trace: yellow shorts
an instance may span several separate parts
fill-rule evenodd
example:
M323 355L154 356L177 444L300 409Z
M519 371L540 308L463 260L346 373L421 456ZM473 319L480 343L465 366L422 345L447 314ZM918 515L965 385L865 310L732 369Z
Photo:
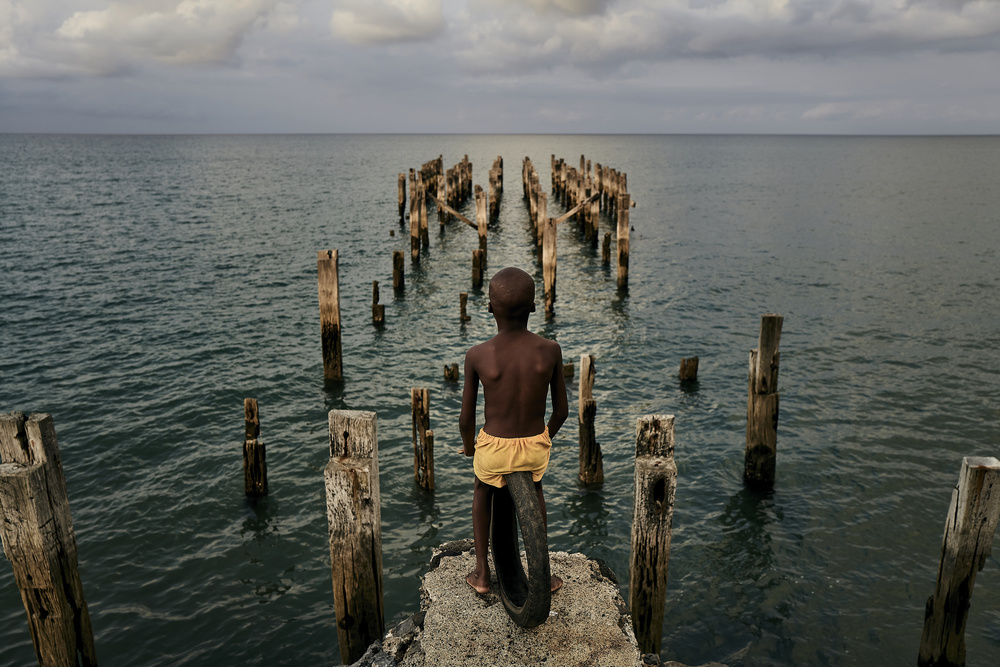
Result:
M542 433L534 436L518 438L503 438L492 436L481 430L476 440L473 465L476 476L484 483L500 488L507 485L503 475L519 471L530 471L534 482L540 481L548 466L551 444L547 426Z

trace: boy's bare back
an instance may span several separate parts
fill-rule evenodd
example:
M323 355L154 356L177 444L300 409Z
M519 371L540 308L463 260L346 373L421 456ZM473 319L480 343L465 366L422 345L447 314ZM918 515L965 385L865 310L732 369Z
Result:
M534 311L534 283L529 275L518 269L504 269L494 276L490 284L490 310L497 322L498 332L493 338L468 350L465 362L465 381L460 425L465 453L470 456L474 455L476 406L480 381L484 392L484 431L492 436L504 438L530 437L541 434L547 426L550 438L558 431L568 413L561 349L557 343L543 338L527 330L528 315ZM545 421L546 405L551 394L552 413L547 425Z
M545 416L550 386L554 397L560 383L564 384L562 377L561 352L557 344L526 330L499 333L488 341L469 350L466 359L466 382L482 382L484 396L484 430L491 435L507 438L525 437L541 434L546 426Z

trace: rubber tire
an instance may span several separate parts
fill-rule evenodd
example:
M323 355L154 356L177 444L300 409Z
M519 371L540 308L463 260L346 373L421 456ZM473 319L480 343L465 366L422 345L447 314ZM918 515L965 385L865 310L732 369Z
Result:
M507 484L493 493L491 532L491 547L495 571L498 579L501 599L508 614L517 625L524 628L536 627L548 619L551 603L551 578L546 531L531 472L516 472L505 476ZM518 528L519 524L524 545L528 569L527 576L522 565L518 545Z

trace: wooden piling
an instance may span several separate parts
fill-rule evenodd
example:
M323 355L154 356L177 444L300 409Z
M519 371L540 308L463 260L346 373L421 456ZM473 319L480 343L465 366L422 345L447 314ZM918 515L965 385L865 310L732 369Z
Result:
M342 350L340 318L338 251L336 249L318 251L318 282L324 376L326 380L341 380L343 376L342 369Z
M373 281L373 285L372 320L374 325L382 325L384 322L385 305L379 303L380 297L378 281Z
M53 421L50 415L36 413L26 417L22 411L0 415L0 532L6 557L10 561L27 615L29 628L39 665L43 667L62 667L67 665L96 666L97 660L92 628L79 574L77 547L63 471Z
M258 406L257 400L253 398L245 398L244 403L245 425L245 437L243 445L243 459L245 490L245 495L252 497L268 495L268 486L266 456L266 448L260 437L260 430Z
M744 480L749 484L769 486L774 483L776 458L776 436L779 408L779 397L777 390L779 355L778 347L780 340L783 316L774 314L764 314L761 319L758 347L750 351Z
M596 402L593 398L592 393L595 375L594 355L583 354L580 359L581 371L579 381L579 477L580 482L586 485L601 485L604 480L602 451L599 444L596 440L595 419L596 415Z
M699 363L699 358L696 356L688 358L682 358L679 371L679 378L682 383L693 382L697 380L698 367Z
M452 363L450 366L446 364L444 366L444 380L454 382L459 379L459 367L457 363Z
M426 186L418 180L418 210L420 225L420 237L422 247L427 248L429 245L429 224L427 211L426 190Z
M606 266L610 265L610 254L611 236L610 232L605 232L602 245L602 264Z
M622 289L628 287L628 279L630 244L629 211L629 193L618 194L617 211L617 252L618 262L617 285Z
M460 296L460 322L466 322L471 320L471 316L467 315L467 308L468 292L461 292L459 296Z
M399 221L402 226L405 220L406 194L406 173L400 173L398 177L398 199Z
M370 644L384 636L384 612L380 497L376 414L372 412L334 410L329 413L330 459L324 471L329 532L329 547L338 636L342 663L350 664L360 659Z
M399 291L404 289L405 285L404 260L403 251L393 251L393 284L394 290Z
M543 247L544 241L545 230L548 223L547 208L547 196L545 192L538 189L535 194L536 210L537 219L535 227L536 235L536 242L538 247Z
M414 170L410 169L409 186L411 200L410 203L410 224L411 258L412 261L419 261L420 251L420 216L419 207L417 199L417 191Z
M488 218L486 196L481 186L475 186L475 199L476 213L477 229L479 240L479 248L482 252L483 259L485 260L487 256L487 232Z
M993 457L964 457L957 487L953 491L945 525L938 575L934 594L927 600L918 660L919 667L960 667L966 665L966 651L964 634L976 576L989 558L1000 511L1000 461Z
M629 598L634 631L641 653L659 653L665 602L677 471L674 459L674 415L648 415L637 419L634 494L634 507L631 538Z
M556 299L557 253L557 226L553 218L545 217L544 222L543 255L543 274L545 314L547 318L554 314L554 303Z
M481 288L483 284L484 270L485 269L484 254L482 249L477 249L472 251L472 284L474 288Z
M413 387L411 391L411 409L414 456L414 478L416 483L428 490L434 490L433 451L433 440L428 438L428 432L433 439L433 433L430 429L429 414L429 389Z

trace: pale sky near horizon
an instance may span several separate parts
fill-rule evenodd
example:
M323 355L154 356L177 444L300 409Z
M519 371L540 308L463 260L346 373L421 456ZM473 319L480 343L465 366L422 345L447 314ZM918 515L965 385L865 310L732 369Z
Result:
M0 0L0 132L217 133L792 133L817 134L1000 134L1000 0Z

